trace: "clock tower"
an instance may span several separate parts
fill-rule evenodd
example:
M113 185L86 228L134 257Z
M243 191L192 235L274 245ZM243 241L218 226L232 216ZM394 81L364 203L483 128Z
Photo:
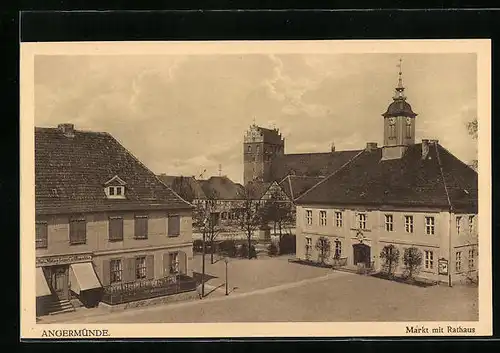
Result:
M401 158L404 154L407 146L415 143L415 119L417 115L412 110L411 106L407 101L404 92L405 89L403 85L401 59L398 66L399 68L399 75L398 84L395 90L393 101L388 107L386 112L382 115L384 119L384 138L382 154L382 159L385 160Z

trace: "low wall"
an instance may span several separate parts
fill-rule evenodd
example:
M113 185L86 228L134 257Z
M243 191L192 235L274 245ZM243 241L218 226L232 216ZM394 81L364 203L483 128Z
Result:
M111 312L114 312L134 308L145 307L154 305L171 303L185 301L189 301L199 299L199 297L196 290L187 292L154 298L141 300L122 304L110 305L103 302L99 303L99 307L105 308Z

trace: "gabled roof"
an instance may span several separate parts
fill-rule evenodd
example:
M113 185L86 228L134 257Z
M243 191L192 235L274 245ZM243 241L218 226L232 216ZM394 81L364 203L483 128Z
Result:
M289 175L283 179L279 184L285 192L290 199L294 200L301 196L305 192L312 187L324 179L324 177L299 176L294 175Z
M357 150L354 150L352 151L339 151L323 153L289 154L279 156L274 159L271 166L271 173L272 179L279 182L288 175L312 176L316 177L321 176L325 177L339 168L353 157L361 151Z
M58 128L37 128L35 130L35 197L37 214L85 212L113 210L173 209L193 207L160 181L153 172L148 169L115 139L109 133L97 132L87 132L76 130L71 135L65 134ZM112 180L114 176L119 176L126 184L125 199L107 199L105 192L105 183Z
M437 143L431 143L429 147L428 157L422 160L422 144L416 144L408 147L403 157L399 159L381 161L382 153L382 147L370 152L364 151L354 158L343 167L326 178L307 191L295 201L299 204L362 204L395 205L434 207L448 210L451 205L456 212L477 212L477 173Z
M260 200L265 194L273 183L271 182L267 182L253 181L248 183L247 187L249 192L249 196L253 199L256 200Z
M243 187L239 184L235 183L225 176L211 176L208 180L204 180L200 181L201 187L205 194L206 195L215 195L213 196L220 200L241 200L244 194L243 191Z
M198 180L191 176L169 176L161 173L158 177L162 182L174 190L175 192L188 201L191 201L195 199L200 199L202 200L207 198Z

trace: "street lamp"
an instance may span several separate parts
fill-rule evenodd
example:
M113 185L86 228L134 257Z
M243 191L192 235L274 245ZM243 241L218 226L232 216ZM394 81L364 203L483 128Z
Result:
M225 267L225 294L227 297L228 293L228 264L229 260L228 257L224 257Z

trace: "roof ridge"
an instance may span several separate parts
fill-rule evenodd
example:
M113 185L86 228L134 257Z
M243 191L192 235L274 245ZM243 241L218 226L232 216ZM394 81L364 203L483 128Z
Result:
M443 170L437 143L434 144L434 145L436 152L436 154L440 171L441 175L443 179L443 184L447 198L448 203L451 211L453 210L453 208L449 194Z
M350 159L339 168L310 188L306 191L300 196L296 199L298 200L301 198L303 198L306 194L319 185L327 181L328 180L338 172L344 168L350 163L363 153L366 150L360 150L355 156Z
M438 143L436 143L436 147L438 145L444 150L451 156L457 160L462 164L467 167L473 171L477 173L471 166L465 163L465 162L458 158L453 154L446 148L442 145Z
M114 137L109 133L104 131L100 131L84 130L77 129L73 130L77 133L90 134L96 135L109 136ZM38 130L45 130L56 131L60 131L59 128L55 127L45 127L35 126L35 131Z
M345 152L357 152L365 150L363 149L355 149L351 150L343 150L331 152L312 152L294 153L287 153L281 156L287 156L308 155L313 155L326 154L324 155L335 154Z
M115 137L110 134L106 133L109 137L115 141L119 146L140 165L150 174L152 175L154 179L158 181L158 182L169 190L176 196L181 200L190 206L193 207L194 205L187 201L178 194L170 187L163 183L159 177L144 164L133 154Z

